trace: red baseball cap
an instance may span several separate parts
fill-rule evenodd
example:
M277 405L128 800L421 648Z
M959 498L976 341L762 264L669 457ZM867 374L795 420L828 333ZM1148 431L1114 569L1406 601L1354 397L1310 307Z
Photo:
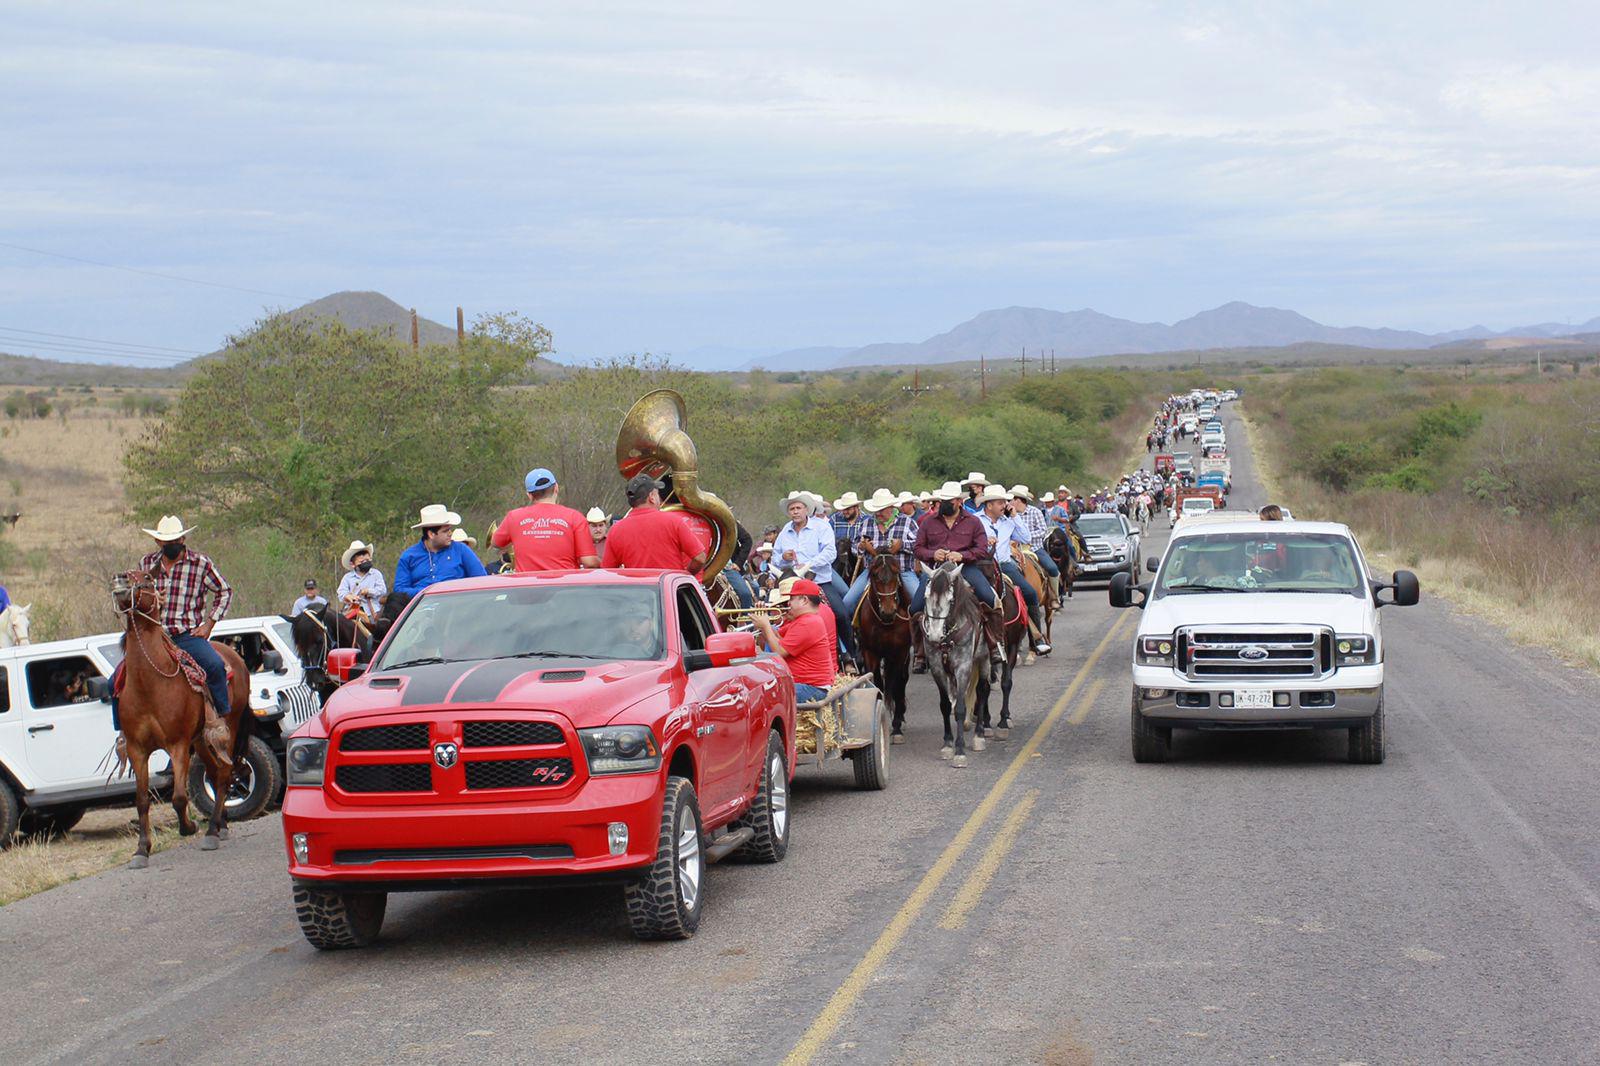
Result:
M821 596L822 592L819 586L813 580L801 579L795 581L788 591L791 596Z

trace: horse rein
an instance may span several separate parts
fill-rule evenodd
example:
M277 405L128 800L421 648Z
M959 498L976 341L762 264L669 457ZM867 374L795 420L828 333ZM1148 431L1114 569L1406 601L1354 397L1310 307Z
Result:
M148 589L155 600L155 609L159 612L162 606L162 593L153 575L145 572L138 582L126 582L126 575L119 575L126 584L129 597L129 606L124 610L117 601L118 590L114 581L112 588L114 612L123 620L126 628L132 630L140 650L149 666L164 678L175 678L182 672L182 666L175 653L176 646L160 620L138 608L138 592ZM154 661L143 640L141 627L133 624L133 617L141 617L154 624L161 633L174 663L173 671L168 673L160 668Z

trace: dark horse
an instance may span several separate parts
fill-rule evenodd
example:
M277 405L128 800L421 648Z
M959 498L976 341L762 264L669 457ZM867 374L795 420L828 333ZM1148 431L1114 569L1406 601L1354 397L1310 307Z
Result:
M1002 695L1000 718L994 729L996 739L1005 740L1009 735L1010 721L1009 706L1014 674L1022 649L1028 645L1029 623L1025 604L1013 591L1005 598L1002 612L1004 645L998 680ZM978 688L974 717L979 727L975 732L974 750L983 750L976 740L991 723L989 701L992 687L986 676L984 681ZM991 580L995 580L999 575L991 574Z
M857 608L854 621L859 651L874 677L875 684L892 710L892 744L904 743L903 727L906 709L906 691L909 678L912 643L912 622L895 554L874 555L868 566L868 590Z
M293 642L304 669L307 683L325 700L337 685L326 672L327 653L334 648L357 648L364 654L370 654L373 642L363 635L356 622L342 614L330 604L324 603L311 606L289 619Z
M1047 536L1045 542L1045 549L1060 570L1064 598L1071 598L1073 582L1075 577L1075 567L1069 546L1069 535L1059 526L1053 526ZM1072 538L1081 559L1084 548L1081 538L1074 532Z
M129 864L132 868L146 868L151 848L149 759L156 750L166 750L173 770L172 801L182 836L192 835L198 830L189 816L187 792L191 757L197 753L205 764L215 796L229 796L235 767L243 760L254 722L249 706L250 676L241 657L229 646L216 641L212 644L229 670L230 708L216 708L217 718L208 723L209 696L192 688L179 661L176 646L159 621L159 594L154 574L133 569L112 579L114 605L125 620L125 654L121 666L118 717L123 741L135 775L139 832L137 848ZM215 803L201 850L215 850L227 834L226 802Z
M928 580L923 619L923 649L929 670L939 690L945 742L940 755L958 769L967 765L964 731L968 717L977 706L975 695L987 696L990 666L983 607L969 585L960 576L960 562L948 562L939 566ZM974 717L973 751L981 751L987 746L982 718ZM955 723L952 734L952 709Z

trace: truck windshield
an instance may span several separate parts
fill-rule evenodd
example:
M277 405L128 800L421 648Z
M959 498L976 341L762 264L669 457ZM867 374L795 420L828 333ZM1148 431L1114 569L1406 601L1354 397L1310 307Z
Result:
M1119 516L1106 514L1086 514L1079 517L1076 524L1081 536L1113 537L1122 535L1124 531Z
M425 595L399 622L373 670L396 669L407 665L513 657L624 660L655 660L663 655L660 593L653 587L568 586L523 586Z
M1183 537L1175 541L1161 567L1155 597L1220 591L1325 593L1365 596L1366 589L1352 542L1337 534L1291 532L1230 532Z

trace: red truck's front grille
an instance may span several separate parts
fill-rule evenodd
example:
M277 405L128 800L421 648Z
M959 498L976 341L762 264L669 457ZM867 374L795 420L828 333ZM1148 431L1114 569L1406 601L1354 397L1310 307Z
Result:
M486 761L474 761L466 764L466 787L470 790L480 790L533 787L554 787L565 783L571 779L573 772L572 760L565 758L542 758Z
M407 751L426 750L428 746L428 727L425 722L350 729L342 734L339 747L339 751Z
M538 721L468 721L463 723L462 748L490 748L535 745L558 745L564 743L564 737L560 727L554 723Z
M511 717L504 708L463 709L441 708L419 721L415 712L403 712L405 721L364 720L335 731L329 755L329 787L356 804L482 802L516 790L536 791L542 796L563 794L579 787L588 774L575 734L549 713L533 712L524 717Z
M347 792L358 793L401 792L429 792L432 787L428 764L363 764L338 766L335 775L335 780L339 788Z

